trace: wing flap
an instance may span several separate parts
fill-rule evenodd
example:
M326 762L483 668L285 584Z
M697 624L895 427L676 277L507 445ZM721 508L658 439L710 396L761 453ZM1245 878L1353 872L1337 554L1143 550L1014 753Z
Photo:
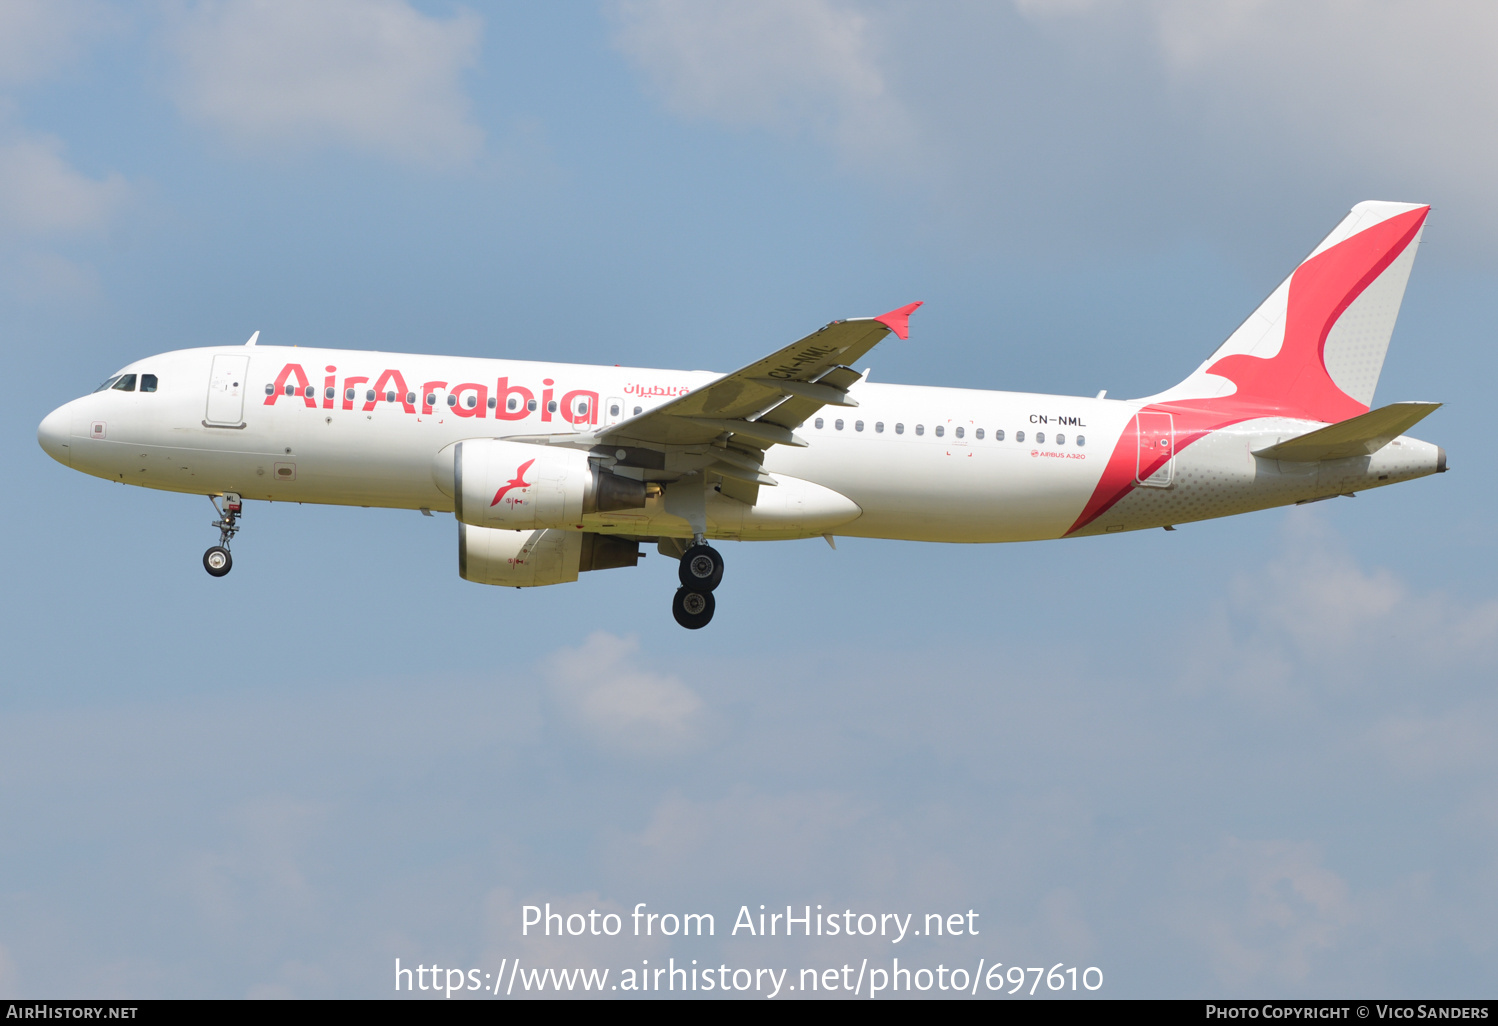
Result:
M1404 433L1443 404L1423 402L1402 402L1388 405L1253 452L1258 457L1295 462L1316 462L1370 455Z
M725 496L742 502L751 507L757 503L759 489L759 485L734 478L724 477L721 482L720 493Z

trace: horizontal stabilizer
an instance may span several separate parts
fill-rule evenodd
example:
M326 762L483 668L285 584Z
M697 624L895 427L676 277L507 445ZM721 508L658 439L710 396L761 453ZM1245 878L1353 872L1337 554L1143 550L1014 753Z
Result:
M1257 457L1295 462L1315 462L1370 455L1382 448L1442 405L1438 403L1418 402L1402 402L1388 405L1254 452Z

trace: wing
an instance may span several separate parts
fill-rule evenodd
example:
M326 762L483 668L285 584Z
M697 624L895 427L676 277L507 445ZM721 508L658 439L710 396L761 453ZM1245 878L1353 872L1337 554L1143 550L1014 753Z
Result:
M653 445L689 445L711 443L725 433L763 448L772 444L802 445L792 431L823 405L857 406L845 390L862 376L845 365L863 356L893 330L900 338L908 338L908 319L918 302L879 317L838 320L773 354L676 399L599 432L600 440Z
M629 451L623 466L643 466L652 479L670 480L699 471L721 479L720 492L753 505L760 486L777 484L762 468L764 451L773 445L805 446L793 430L824 405L857 406L846 390L863 376L847 365L865 355L890 332L907 339L909 315L922 303L916 302L877 317L835 321L776 353L639 415L588 434L510 436L511 440L592 448L621 448ZM642 461L641 454L664 454Z
M762 469L763 451L775 444L805 446L793 431L824 405L857 406L846 390L863 376L846 365L861 358L890 332L907 339L909 315L922 303L916 302L877 317L835 321L773 354L676 399L598 432L600 443L660 449L704 447L711 460L705 469L724 478L723 493L753 503L759 485L776 484Z

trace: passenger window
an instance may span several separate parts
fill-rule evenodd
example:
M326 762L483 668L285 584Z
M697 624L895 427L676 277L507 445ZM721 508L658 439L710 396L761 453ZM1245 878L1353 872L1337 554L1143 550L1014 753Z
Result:
M430 407L435 405L436 399L435 393L428 393L425 398L425 405Z
M448 394L446 398L446 403L450 408L456 406L457 402L457 396L453 394Z
M119 391L131 392L135 390L137 376L134 374L125 374L120 376L112 388Z
M964 437L964 429L961 425L955 428L955 437L959 438L959 439Z
M642 412L642 407L638 406L633 407L633 415L636 416L640 415ZM533 410L534 404L532 401L531 407Z
M995 441L1002 442L1005 438L1005 433L1003 429L1000 429L995 431L994 437Z
M274 395L275 391L274 385L268 382L265 387L265 394L268 396ZM101 386L101 390L109 385L107 382L105 386Z
M336 393L336 389L330 386L325 388L325 399L331 400L335 398Z
M351 402L355 399L356 393L354 388L345 388L344 399Z
M855 431L860 432L864 431L864 422L860 420L855 421L854 427Z
M464 405L468 408L471 409L475 408L477 404L477 396L474 394L469 394L466 398Z
M303 391L306 398L315 398L316 391L314 386L309 385L305 387Z
M1085 436L1078 435L1075 440L1075 444L1079 447L1085 446Z
M582 401L577 404L577 407L575 417L580 418L587 418L589 409L587 402Z
M293 384L288 382L284 387L284 394L288 396L294 396L296 393L296 386Z
M1035 436L1035 440L1036 444L1043 444L1045 441L1045 432L1037 432Z
M945 432L943 425L936 425L935 428L935 435L938 437L943 437Z
M897 422L895 426L895 434L904 434L904 427L903 423Z
M883 433L884 429L884 424L881 420L881 422L875 422L874 429L876 433Z
M609 415L612 417L616 417L620 415L620 407L616 404L612 404L610 407L610 411Z
M377 394L373 389L367 390L366 397L366 402L376 402Z
M405 403L408 405L414 405L416 398L415 392L408 392L405 397Z
M547 403L547 411L550 413L555 413L558 408L557 401L553 400Z
M1021 431L1017 431L1015 436L1016 442L1021 443L1025 442L1025 433L1022 429Z
M535 412L538 408L537 401L532 399L527 402L527 410L531 412Z
M814 420L814 427L819 430L824 427L824 418L819 417Z
M1060 446L1065 444L1065 435L1062 433L1058 433L1056 436L1056 444Z
M839 431L843 430L844 425L844 421L839 418L834 421L834 425L835 429Z
M497 397L489 397L487 404L488 409L495 409L497 406Z
M513 412L519 408L519 400L514 397L510 397L507 401L507 410Z
M157 389L158 382L155 374L142 374L140 381L140 391L154 393Z
M983 440L985 436L984 429L978 427L975 431L975 437L979 440Z
M119 376L112 376L106 380L94 390L96 392L110 389L119 378ZM274 393L273 385L267 384L266 391L267 396Z
M918 436L923 436L924 432L924 426L920 424L915 425L915 434Z
M397 401L397 393L393 390L388 390L385 394L386 403L393 403Z

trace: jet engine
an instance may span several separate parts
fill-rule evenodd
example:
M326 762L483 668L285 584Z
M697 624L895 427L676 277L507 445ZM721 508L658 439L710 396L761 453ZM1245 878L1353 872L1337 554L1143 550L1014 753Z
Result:
M645 507L648 492L644 483L615 475L588 459L584 451L493 439L469 439L446 448L439 455L434 474L438 488L453 497L456 519L471 526L522 530L574 526L583 514Z
M477 583L515 587L542 586L576 581L580 572L636 565L640 555L638 543L631 539L561 529L511 530L470 526L459 522L459 573L464 579Z

